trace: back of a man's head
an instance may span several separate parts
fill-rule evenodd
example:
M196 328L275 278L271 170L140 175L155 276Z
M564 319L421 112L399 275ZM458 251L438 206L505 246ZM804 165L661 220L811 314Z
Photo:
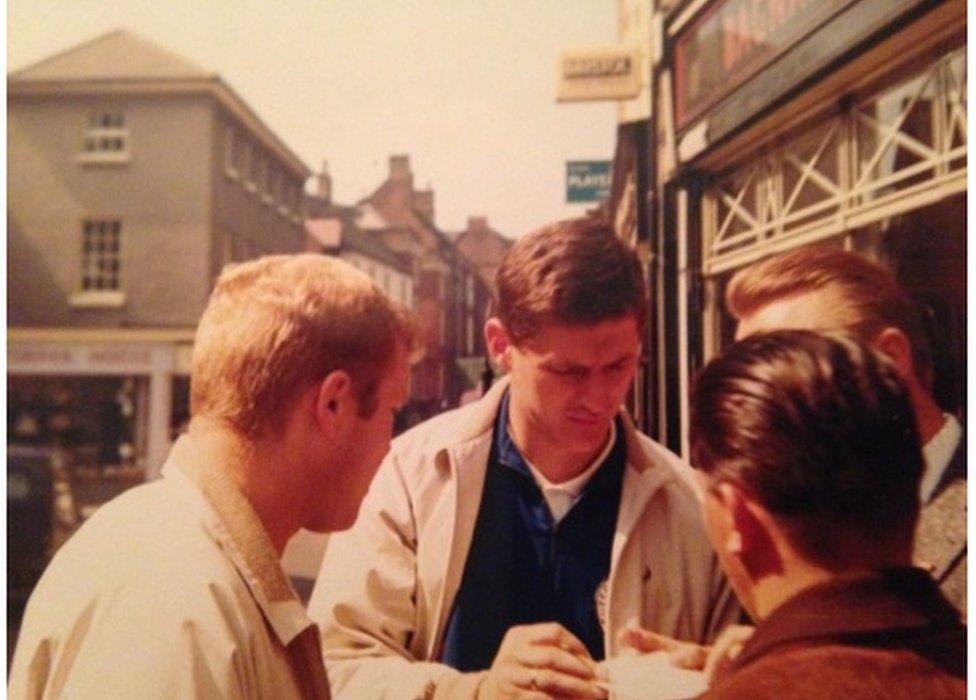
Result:
M337 258L311 254L270 256L226 267L220 276L197 329L191 365L191 414L218 420L244 435L253 436L280 429L292 399L336 369L346 370L351 376L362 415L369 416L375 408L375 389L394 357L400 341L410 350L416 345L415 327L410 313L388 298L367 276Z
M520 238L507 253L496 276L498 295L496 313L515 343L529 339L542 325L590 325L629 315L634 317L641 332L646 322L647 291L639 260L635 252L617 237L609 224L595 216L562 221L546 226Z
M819 326L815 330L844 330L865 342L871 342L880 331L887 327L898 328L910 341L915 375L924 387L930 388L932 379L932 357L924 320L919 307L901 288L890 271L858 254L827 246L807 246L768 258L736 273L727 286L725 296L727 310L739 321L752 316L770 303L807 294L823 294L825 303L824 308L830 322Z
M886 358L845 334L804 331L780 331L747 337L704 368L693 387L691 438L693 464L708 474L712 483L732 483L747 492L774 517L793 546L805 559L832 570L843 570L909 550L919 508L918 486L923 464L919 440L906 388Z

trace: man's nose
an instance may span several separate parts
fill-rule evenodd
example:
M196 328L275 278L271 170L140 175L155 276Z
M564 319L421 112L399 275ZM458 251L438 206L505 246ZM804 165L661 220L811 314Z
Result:
M582 382L578 399L580 405L592 413L603 413L607 411L612 403L611 388L606 380L597 372L588 372Z

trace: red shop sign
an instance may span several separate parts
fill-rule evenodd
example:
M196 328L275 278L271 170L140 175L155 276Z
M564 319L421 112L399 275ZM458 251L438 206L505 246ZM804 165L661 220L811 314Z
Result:
M676 124L681 128L726 96L746 79L758 72L786 50L797 43L841 7L850 4L853 0L715 0L696 21L678 35L674 45Z

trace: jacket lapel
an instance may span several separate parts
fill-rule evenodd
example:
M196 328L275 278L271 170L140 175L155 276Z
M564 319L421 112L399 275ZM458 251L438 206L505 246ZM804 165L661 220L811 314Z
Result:
M437 536L438 541L450 541L446 547L431 547L426 550L427 556L418 557L418 579L441 585L440 590L430 591L435 603L430 617L432 624L426 642L426 658L436 659L440 657L447 615L459 588L480 504L490 450L492 429L501 399L508 386L508 378L501 378L481 400L462 409L441 434L432 437L432 458L436 472L450 485L426 524L431 533L451 533L443 537Z
M938 582L944 579L958 561L965 550L967 542L967 519L966 515L967 483L964 478L957 478L947 485L940 487L932 501L922 507L916 537L915 547L916 559L919 565L930 570L933 576Z

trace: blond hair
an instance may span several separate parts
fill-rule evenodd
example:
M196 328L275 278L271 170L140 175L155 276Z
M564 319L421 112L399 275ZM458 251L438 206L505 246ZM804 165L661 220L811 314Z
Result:
M287 410L298 394L340 368L350 374L362 414L367 416L375 410L375 389L402 342L410 350L417 346L416 324L410 312L387 297L367 276L337 258L313 254L268 256L228 267L220 275L198 326L191 363L191 414L218 419L245 435L255 435L280 428Z
M831 310L837 322L836 330L844 330L869 343L884 327L894 327L903 331L911 343L916 375L924 386L931 386L932 360L922 312L898 284L890 271L860 255L829 246L808 246L768 258L736 273L729 282L725 295L727 310L739 321L771 303L789 297L816 292L830 293L839 303Z

